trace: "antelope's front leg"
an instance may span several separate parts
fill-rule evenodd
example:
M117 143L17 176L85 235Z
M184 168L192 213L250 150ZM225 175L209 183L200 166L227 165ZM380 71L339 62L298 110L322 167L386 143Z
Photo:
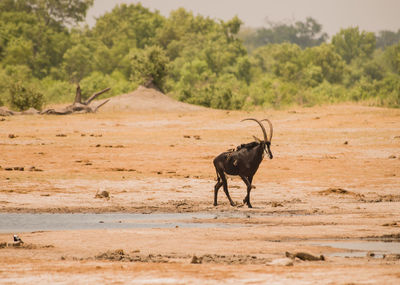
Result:
M242 180L243 180L247 187L247 194L243 201L243 203L248 205L249 208L252 208L252 206L250 202L250 192L252 188L251 182L253 177L249 178L245 176L241 176Z

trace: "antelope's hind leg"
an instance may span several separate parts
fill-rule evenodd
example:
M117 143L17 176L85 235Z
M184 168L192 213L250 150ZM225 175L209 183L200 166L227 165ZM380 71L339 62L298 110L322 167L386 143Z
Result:
M218 173L221 178L224 191L229 201L231 206L235 206L235 204L231 198L228 190L227 180L225 174L222 172L218 172Z
M219 177L218 175L218 180L214 187L214 206L217 206L217 201L218 191L223 184L223 183Z

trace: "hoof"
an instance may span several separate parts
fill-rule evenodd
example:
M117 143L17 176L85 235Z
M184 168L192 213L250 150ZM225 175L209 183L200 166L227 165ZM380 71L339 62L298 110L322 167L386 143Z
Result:
M213 206L217 206L217 203L214 203Z
M248 207L249 208L253 208L251 204L249 202Z
M236 203L233 202L229 204L232 206L233 207L237 206L236 205Z

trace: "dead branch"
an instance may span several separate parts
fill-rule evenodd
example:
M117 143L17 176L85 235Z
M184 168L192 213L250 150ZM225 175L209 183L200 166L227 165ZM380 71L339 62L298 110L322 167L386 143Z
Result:
M79 83L77 86L75 99L74 100L74 104L77 103L81 103L81 89Z
M96 93L95 93L86 100L83 104L86 105L90 104L91 102L92 101L97 97L102 94L110 90L112 88L108 87L110 88L107 88L103 90Z
M91 95L88 99L84 102L81 101L81 89L78 83L74 102L74 103L60 110L50 109L43 110L40 114L66 115L76 113L93 113L97 112L97 110L111 100L109 98L95 107L93 107L89 106L92 101L100 95L110 90L112 88L107 88Z

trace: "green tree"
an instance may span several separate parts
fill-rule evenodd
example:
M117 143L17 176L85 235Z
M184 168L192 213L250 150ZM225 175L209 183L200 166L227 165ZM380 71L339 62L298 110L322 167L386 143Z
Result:
M400 74L400 42L396 45L394 45L387 48L386 49L384 53L384 57L387 63L387 64L394 73Z
M327 37L327 34L322 32L322 25L318 23L315 19L308 17L304 22L298 21L293 24L286 24L269 22L269 28L260 28L251 33L247 32L247 34L243 37L245 46L251 51L256 48L269 44L278 44L287 42L289 43L296 44L302 48L316 46L326 41Z
M394 45L400 42L400 29L396 32L385 30L381 31L380 30L376 36L376 47L379 48L383 49L389 46Z
M323 79L324 79L331 83L339 83L342 81L345 68L345 63L342 59L340 55L336 52L334 47L330 44L322 44L322 45L315 47L306 50L306 54L307 62L309 62L313 65L321 68L322 75Z
M332 41L337 53L341 55L344 60L349 63L354 59L359 57L364 58L371 58L376 46L376 39L373 33L364 31L360 32L358 27L353 27L355 28L341 29L340 32L333 36Z
M9 41L4 53L5 55L2 62L6 65L25 65L32 66L32 62L34 53L33 49L33 45L32 41L21 38L14 38Z
M243 56L239 58L238 57L236 64L236 72L235 74L237 78L238 79L242 81L246 82L247 85L249 85L251 81L253 75L252 72L252 68L250 60L247 56Z
M153 12L139 4L135 5L125 5L127 4L118 5L110 12L105 14L97 19L95 27L92 29L91 34L93 38L100 41L109 48L112 48L115 44L124 42L126 48L123 52L128 52L130 48L143 48L155 44L154 39L158 28L162 27L164 19L158 12Z
M5 65L18 64L27 64L31 69L35 76L39 78L43 78L49 74L51 67L60 65L64 53L69 45L69 35L67 30L63 28L55 28L51 26L46 26L45 21L32 14L25 12L4 12L0 11L0 59Z
M297 32L296 37L293 43L297 44L301 47L304 48L308 47L317 46L323 43L327 40L328 36L327 34L322 32L322 25L320 24L314 19L310 17L307 17L305 22L298 21L294 24Z
M161 47L157 46L150 46L143 50L134 50L131 57L132 61L132 72L131 79L139 83L139 84L150 85L151 83L161 90L163 90L167 74L168 74L168 68L169 60L164 51Z
M15 12L25 12L29 14L35 14L45 21L46 25L53 24L65 25L68 24L74 24L81 22L85 19L87 10L93 5L93 0L2 0L0 3L0 11Z
M85 46L81 44L79 44L72 47L66 51L63 57L63 61L62 66L64 72L69 81L76 83L80 82L80 81L92 71L92 54L90 50Z
M302 55L302 51L298 45L294 44L285 43L280 45L274 50L272 55L275 60L272 64L272 70L276 76L281 77L288 81L295 80L299 80L300 73L303 67Z

